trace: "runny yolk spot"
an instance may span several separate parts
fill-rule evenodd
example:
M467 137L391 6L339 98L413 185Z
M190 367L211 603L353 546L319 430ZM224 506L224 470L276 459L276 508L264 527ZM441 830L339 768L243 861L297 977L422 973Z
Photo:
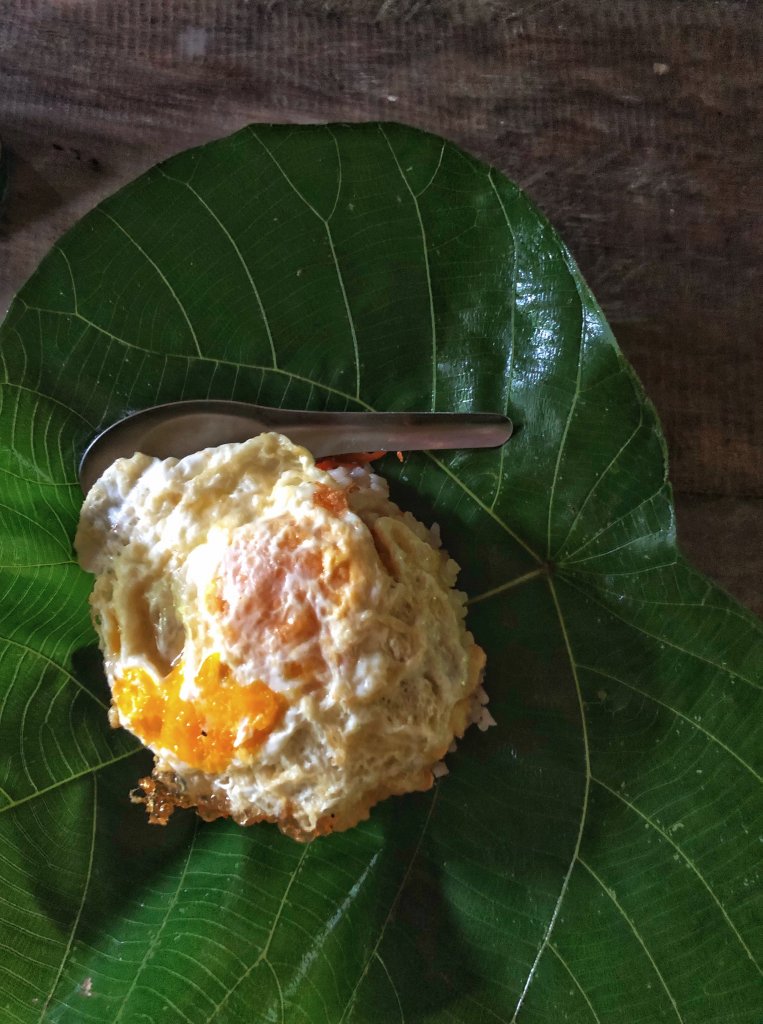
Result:
M194 680L200 694L191 701L180 698L180 689L184 680L184 667L181 661L161 680L141 668L127 667L114 683L113 696L120 716L145 745L167 749L192 768L211 773L223 771L234 757L244 761L254 754L277 724L286 709L286 700L261 681L248 685L239 685L218 654L211 654L202 664Z
M313 500L315 505L322 507L335 516L340 516L348 510L348 504L345 492L341 489L333 488L327 485L321 484L317 484L314 491Z

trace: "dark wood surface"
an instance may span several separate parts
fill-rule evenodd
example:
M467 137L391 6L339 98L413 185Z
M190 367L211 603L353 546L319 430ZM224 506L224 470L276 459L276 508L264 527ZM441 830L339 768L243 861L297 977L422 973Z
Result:
M760 450L763 433L763 353L758 310L761 294L760 7L742 0L529 0L525 1L334 0L282 3L149 0L120 4L107 0L0 0L0 136L12 158L9 196L0 230L0 311L58 235L100 199L163 157L254 121L399 120L443 134L493 163L526 188L564 235L657 408L669 439L681 545L698 566L757 611L763 611L763 479Z

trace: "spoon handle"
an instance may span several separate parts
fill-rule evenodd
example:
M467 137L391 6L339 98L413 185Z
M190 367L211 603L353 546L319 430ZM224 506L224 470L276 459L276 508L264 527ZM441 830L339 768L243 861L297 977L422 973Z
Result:
M334 454L380 450L425 450L492 447L504 444L511 434L511 423L506 417L488 413L343 413L299 412L295 414L288 410L270 410L264 418L272 423L272 428L284 434L296 443L305 445L316 458Z

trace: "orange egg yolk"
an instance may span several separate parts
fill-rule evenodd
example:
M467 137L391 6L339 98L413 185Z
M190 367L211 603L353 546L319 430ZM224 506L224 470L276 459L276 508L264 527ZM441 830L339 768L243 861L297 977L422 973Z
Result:
M184 666L181 661L163 679L156 679L142 668L128 666L116 680L113 689L114 700L121 718L145 745L170 751L191 768L213 773L223 771L234 757L245 762L251 758L280 720L286 708L286 700L260 681L240 686L217 654L211 654L202 664L195 678L199 694L192 700L181 699L180 689L184 680Z

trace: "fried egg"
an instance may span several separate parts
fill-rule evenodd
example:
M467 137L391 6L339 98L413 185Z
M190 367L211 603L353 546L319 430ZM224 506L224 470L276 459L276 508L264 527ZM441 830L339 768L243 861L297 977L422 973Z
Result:
M165 823L176 806L194 807L206 820L228 815L244 826L266 819L299 840L354 826L383 797L430 788L448 749L472 721L489 719L480 682L486 657L465 627L465 596L454 588L459 567L441 547L437 528L428 529L390 500L386 481L363 465L319 469L309 451L272 432L242 443L206 449L182 459L157 459L141 454L115 462L89 490L75 541L81 566L97 576L90 602L112 696L110 724L127 729L155 754L154 772L134 798L146 804L151 821Z

